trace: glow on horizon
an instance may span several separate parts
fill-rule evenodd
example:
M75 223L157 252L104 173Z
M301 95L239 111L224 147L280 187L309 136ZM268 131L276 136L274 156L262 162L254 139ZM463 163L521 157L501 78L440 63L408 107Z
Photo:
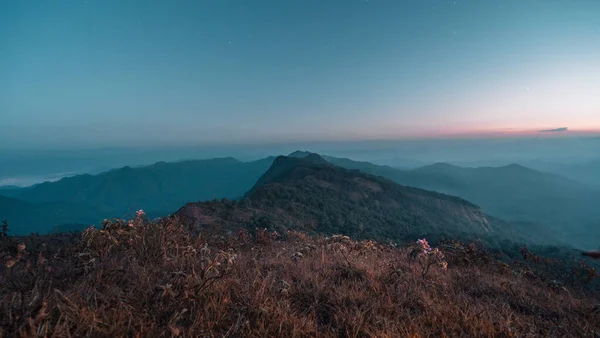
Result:
M497 129L477 129L435 130L397 133L389 132L388 133L370 134L365 133L355 136L332 138L317 138L318 141L350 141L399 140L415 140L438 139L488 139L511 138L559 138L582 137L600 137L600 128L592 129L569 129L563 132L541 132L546 128L536 129L501 128ZM303 139L297 138L291 138L283 141L300 141ZM551 130L557 128L547 128Z

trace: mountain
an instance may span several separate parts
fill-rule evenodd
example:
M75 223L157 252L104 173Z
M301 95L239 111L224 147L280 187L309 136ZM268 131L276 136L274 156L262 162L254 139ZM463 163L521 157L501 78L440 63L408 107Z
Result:
M600 188L600 158L584 161L569 161L562 162L537 160L525 162L527 166L531 167L538 170L560 174L577 181Z
M437 164L414 170L406 174L402 183L460 196L480 205L486 212L498 217L511 221L538 222L552 227L560 231L562 235L567 236L571 233L580 236L586 232L576 229L582 226L586 226L600 220L600 211L597 206L597 202L600 197L600 192L589 188L577 182L556 174L544 173L515 164L502 167L462 168L445 164Z
M292 179L296 175L303 175L303 168L310 170L315 168L328 167L330 166L328 162L321 157L320 155L312 153L306 153L301 156L292 156L298 154L298 152L294 152L289 157L281 156L277 157L271 166L258 180L252 189L245 195L250 195L258 188L270 182L273 182L284 179Z
M597 203L600 198L600 191L560 175L541 172L516 164L500 167L465 168L445 163L438 163L408 171L340 158L326 157L329 162L344 167L387 178L399 184L416 187L462 197L480 206L485 213L510 221L537 224L536 228L550 230L560 237L578 242L578 245L597 245L589 237L590 232L599 234L597 228L600 223L600 210Z
M517 229L508 223L499 221L484 214L479 207L461 198L397 184L389 180L353 170L348 170L329 163L316 154L310 154L303 158L279 156L242 201L205 202L189 203L180 209L176 214L202 227L215 228L227 231L239 228L264 228L280 231L292 229L321 234L345 234L360 238L368 238L384 240L403 240L424 236L433 239L449 235L462 238L485 237L497 240L514 236Z
M577 245L596 246L587 234L596 233L600 220L600 211L597 207L598 191L559 175L540 172L518 165L500 167L464 168L444 163L438 163L412 170L405 170L347 159L319 155L305 151L296 151L287 157L267 158L252 162L242 162L232 158L223 158L169 163L161 162L145 167L115 169L96 175L79 175L20 189L0 189L0 194L25 205L19 208L6 207L10 202L0 200L0 219L8 219L15 231L32 231L45 232L53 229L72 228L74 224L96 224L104 218L130 216L138 209L144 209L150 217L167 215L188 202L225 198L236 199L245 196L251 201L262 187L284 179L291 182L316 168L333 171L333 165L349 169L352 174L364 173L385 178L399 184L461 197L480 206L485 214L508 221L511 226L504 225L500 227L531 237L554 228L559 236L569 240L590 239ZM351 190L350 195L359 197L362 192ZM330 220L332 216L320 215ZM35 208L38 212L26 212ZM501 224L497 219L494 224ZM336 204L335 200L327 201Z
M159 162L153 165L135 168L127 167L112 170L96 175L80 175L61 179L60 181L43 183L32 187L11 192L10 196L18 200L40 206L54 205L56 209L61 211L61 220L68 224L77 223L97 222L105 218L129 216L139 209L144 209L147 214L157 216L170 214L186 202L219 198L239 199L254 185L256 181L271 165L273 158L267 158L252 162L242 162L232 158L217 158L219 159L184 161L171 163ZM9 223L23 224L25 219L40 218L35 224L46 221L41 215L26 215L18 213L10 213ZM90 210L83 213L69 208L74 205L80 210ZM4 213L0 213L0 218L9 218ZM36 231L43 231L40 227L36 225ZM53 227L49 227L44 230L49 231Z

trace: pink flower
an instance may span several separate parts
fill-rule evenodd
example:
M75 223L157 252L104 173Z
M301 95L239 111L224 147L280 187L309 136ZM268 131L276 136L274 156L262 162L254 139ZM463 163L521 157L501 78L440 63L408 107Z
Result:
M417 242L417 244L419 244L423 250L423 254L428 254L432 250L430 246L425 238L421 239L420 238Z
M134 224L131 220L128 225L130 226L128 227L134 227Z
M136 212L136 213L138 217L142 217L145 216L145 212L141 209Z

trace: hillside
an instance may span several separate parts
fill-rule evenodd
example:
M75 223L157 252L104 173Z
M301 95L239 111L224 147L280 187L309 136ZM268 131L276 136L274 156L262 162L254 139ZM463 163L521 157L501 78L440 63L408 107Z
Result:
M563 263L536 256L523 249L523 257L504 263L476 243L449 242L434 248L413 242L405 247L370 241L358 241L344 236L314 237L295 231L279 234L258 229L254 234L244 230L223 237L211 232L198 233L174 218L151 222L143 217L107 223L102 230L88 229L79 240L72 236L56 235L48 237L0 238L0 330L7 337L47 336L52 337L420 337L596 337L600 331L599 296L593 290L598 281L598 274L583 261L565 267Z
M600 191L589 188L580 183L556 174L544 173L515 164L502 167L463 168L444 164L438 164L410 171L404 178L404 183L460 196L480 205L485 212L510 221L523 221L543 224L557 231L559 236L581 245L596 246L597 242L590 239L589 235L600 222L600 213L597 202L600 198Z
M270 168L258 181L242 201L188 203L176 213L202 227L229 230L258 227L281 231L292 229L315 233L335 234L339 233L361 238L402 240L419 236L438 238L449 236L460 238L486 237L498 242L505 238L524 240L513 225L488 217L475 205L460 198L406 186L400 186L389 180L346 169L329 164L316 154L306 158L278 157Z
M589 233L599 233L593 229L600 225L600 210L597 206L597 202L600 198L600 191L596 190L557 174L544 173L515 164L501 167L464 168L444 163L439 163L408 171L345 159L327 157L328 161L337 165L384 177L403 185L412 186L462 197L480 206L485 213L510 221L538 224L535 229L551 229L555 237L563 238L572 244L595 247L597 244L589 237Z
M239 198L253 186L257 179L268 169L272 162L272 158L251 162L242 162L232 158L186 161L170 163L160 162L153 165L135 168L127 167L116 169L97 175L81 175L65 178L55 182L47 182L29 188L10 191L10 196L25 203L32 203L49 208L52 204L62 216L59 219L66 223L97 223L106 217L121 217L132 214L137 210L142 208L152 215L168 215L187 202L220 198ZM31 224L31 230L46 232L53 228L44 226L49 220L45 213L10 212L12 213L0 213L0 218L7 219L16 233L25 233L30 230L25 224ZM85 218L80 214L84 210Z

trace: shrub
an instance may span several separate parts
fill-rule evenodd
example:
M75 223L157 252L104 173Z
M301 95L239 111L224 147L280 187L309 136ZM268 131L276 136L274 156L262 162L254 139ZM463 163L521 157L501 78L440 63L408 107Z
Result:
M425 238L416 241L416 243L410 251L409 256L411 258L418 261L421 266L421 274L423 279L426 277L430 270L431 266L435 265L439 266L443 270L447 270L449 264L446 262L444 254L437 248L431 248L431 247Z

